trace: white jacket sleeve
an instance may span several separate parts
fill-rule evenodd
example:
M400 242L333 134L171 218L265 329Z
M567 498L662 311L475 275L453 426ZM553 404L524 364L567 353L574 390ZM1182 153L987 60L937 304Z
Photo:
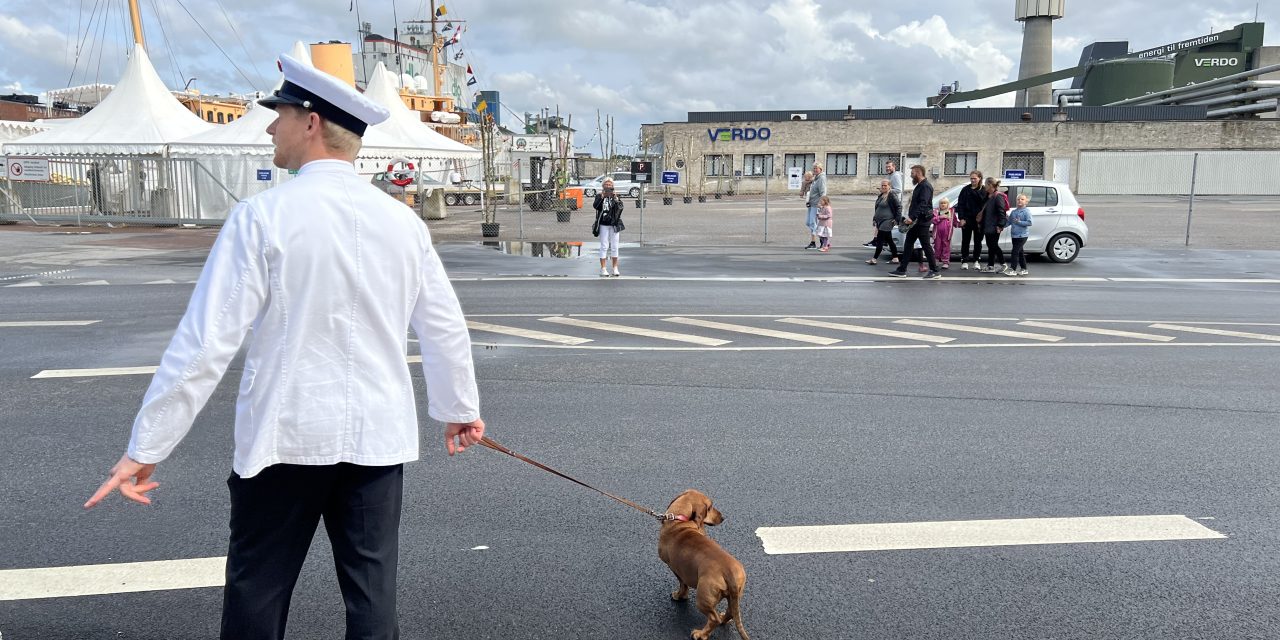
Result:
M422 285L412 310L411 323L419 340L428 398L428 416L442 422L468 423L480 418L478 393L474 371L469 332L459 303L438 255L427 238L427 254L423 262Z
M211 250L185 312L153 378L134 423L127 453L133 460L144 463L156 463L165 459L186 434L238 351L249 328L266 302L269 289L264 236L252 209L242 203L231 211Z

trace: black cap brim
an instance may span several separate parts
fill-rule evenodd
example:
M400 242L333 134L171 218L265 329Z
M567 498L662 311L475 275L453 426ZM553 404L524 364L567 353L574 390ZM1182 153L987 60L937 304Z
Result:
M276 107L282 105L291 105L303 108L303 100L277 91L272 94L259 100L256 104L275 110Z

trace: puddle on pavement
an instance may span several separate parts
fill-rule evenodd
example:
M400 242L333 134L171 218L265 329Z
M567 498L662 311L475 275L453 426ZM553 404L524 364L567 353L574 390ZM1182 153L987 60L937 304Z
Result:
M540 258L555 258L574 259L582 257L598 257L598 244L593 241L589 242L571 241L555 242L533 241L486 241L479 243L483 246L494 249L504 254ZM619 243L619 248L638 247L639 243Z

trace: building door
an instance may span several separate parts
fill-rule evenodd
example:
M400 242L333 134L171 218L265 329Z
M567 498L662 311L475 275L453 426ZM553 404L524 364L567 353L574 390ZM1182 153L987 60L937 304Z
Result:
M1071 170L1072 162L1070 158L1053 158L1053 181L1071 185Z

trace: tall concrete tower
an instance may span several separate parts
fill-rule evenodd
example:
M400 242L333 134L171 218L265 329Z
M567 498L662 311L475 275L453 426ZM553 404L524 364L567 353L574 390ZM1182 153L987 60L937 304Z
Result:
M1024 23L1024 35L1018 79L1022 79L1052 72L1052 21L1064 17L1065 0L1015 0L1015 19ZM1049 103L1051 99L1051 83L1017 91L1015 102L1015 106L1022 107Z

